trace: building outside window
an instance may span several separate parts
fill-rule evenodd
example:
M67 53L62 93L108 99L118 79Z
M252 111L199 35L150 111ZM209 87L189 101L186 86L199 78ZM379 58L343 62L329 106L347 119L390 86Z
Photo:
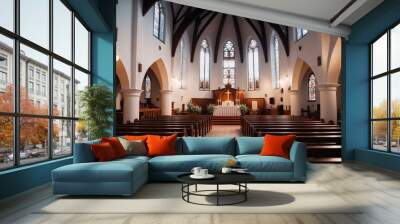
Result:
M79 112L77 108L74 115L72 105L79 104L79 92L89 85L90 75L90 31L61 0L53 0L52 9L49 0L38 0L36 1L20 1L20 10L15 15L14 10L9 11L12 17L21 16L13 19L20 21L17 28L18 33L4 25L0 21L0 26L16 34L12 39L9 34L0 30L0 55L4 55L9 59L15 58L14 52L18 54L20 70L17 78L20 84L19 88L15 88L14 81L14 73L13 68L17 66L15 61L8 61L8 68L3 71L0 59L0 72L4 72L8 86L7 91L0 91L0 122L3 126L0 130L0 170L36 163L55 158L72 155L73 143L82 140L86 140L85 127L79 123ZM1 3L4 9L13 9L13 1L6 1ZM56 99L58 94L62 94L64 102L57 104ZM56 54L63 59L61 66L52 54ZM64 80L64 89L60 88L58 79ZM53 77L53 89L50 89L49 78ZM16 89L20 91L19 98L14 99ZM73 93L71 88L65 88L65 85L77 87ZM50 107L50 97L53 97L54 105ZM14 105L17 105L20 111L14 111ZM15 52L16 43L21 51ZM54 50L50 45L51 40L54 44ZM49 24L53 24L53 30L49 28ZM76 55L73 62L71 55ZM74 41L75 49L71 48ZM74 26L75 32L71 31ZM51 30L54 32L49 36ZM53 70L53 74L48 73ZM53 63L49 63L52 59ZM58 92L59 88L62 92Z
M200 84L199 86L200 90L209 90L210 88L210 83L209 85L210 79L210 49L207 40L202 40L201 44L200 53L200 64L199 62L200 68Z
M232 41L229 40L225 42L223 49L223 85L225 85L230 84L234 89L235 87L235 60L235 50L234 45Z
M259 61L259 49L258 44L256 40L252 39L249 43L248 50L248 90L251 91L258 90L259 88Z
M371 124L371 149L395 153L400 153L400 93L399 89L400 83L400 25L396 25L396 26L388 30L382 35L377 38L370 46L371 64L370 84L371 88Z

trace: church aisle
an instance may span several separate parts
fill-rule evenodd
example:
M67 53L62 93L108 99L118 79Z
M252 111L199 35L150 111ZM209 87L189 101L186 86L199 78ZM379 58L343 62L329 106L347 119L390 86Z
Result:
M213 124L212 129L207 135L208 136L241 136L240 125L214 125Z

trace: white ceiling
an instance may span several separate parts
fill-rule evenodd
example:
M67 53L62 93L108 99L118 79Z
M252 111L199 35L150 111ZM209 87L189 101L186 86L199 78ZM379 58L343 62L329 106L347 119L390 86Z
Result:
M350 26L359 19L381 3L384 0L357 0L338 17L336 21L330 21L338 12L348 4L352 0L168 0L168 1L219 12L229 14L285 25L295 27L302 27L319 32L323 32L346 37L350 34Z

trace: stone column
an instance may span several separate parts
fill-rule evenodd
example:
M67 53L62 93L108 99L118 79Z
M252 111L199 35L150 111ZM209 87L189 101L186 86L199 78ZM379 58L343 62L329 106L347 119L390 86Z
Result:
M300 92L297 90L291 90L289 93L290 96L291 116L301 116L301 109L300 96Z
M171 95L173 91L171 90L160 90L161 100L160 98L161 115L168 115L168 116L172 115L172 97Z
M129 122L128 121L132 123L135 119L139 119L140 99L141 94L144 90L134 89L122 89L123 97L123 105L124 103L123 110L123 121L125 124Z
M336 125L337 121L337 96L336 91L337 93L337 87L339 87L339 84L331 83L327 83L325 84L321 84L318 86L320 95L320 110L321 108L320 115L321 119L323 119L327 123L331 121L335 123Z

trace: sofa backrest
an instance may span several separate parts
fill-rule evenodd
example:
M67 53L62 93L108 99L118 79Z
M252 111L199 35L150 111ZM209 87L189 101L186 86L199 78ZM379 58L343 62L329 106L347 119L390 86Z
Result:
M177 146L178 154L186 154L190 155L203 154L218 154L235 155L235 137L182 137L180 142Z
M236 155L251 154L258 154L260 153L263 146L264 141L264 137L237 137L236 140Z
M92 140L94 141L90 141L79 143L75 143L74 148L73 159L73 163L78 163L95 162L96 160L91 150L91 145L100 143L100 140Z

